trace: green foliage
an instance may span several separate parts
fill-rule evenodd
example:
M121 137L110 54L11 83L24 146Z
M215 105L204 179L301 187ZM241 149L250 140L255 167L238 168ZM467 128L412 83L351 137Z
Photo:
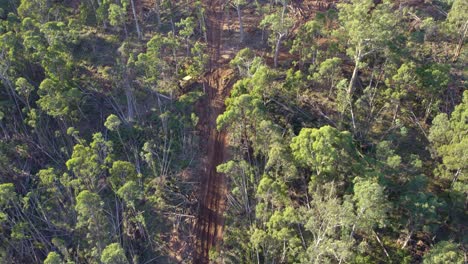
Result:
M141 189L136 182L132 181L127 181L122 187L118 189L117 194L120 198L133 207L135 206L135 202L140 199L142 199L142 194Z
M466 262L463 254L456 244L452 242L448 241L441 241L435 245L429 252L424 255L423 262L425 264L438 264L449 263L460 264Z
M313 189L317 184L334 180L345 180L352 171L352 167L356 160L356 153L350 132L342 132L330 126L324 126L319 129L304 128L300 131L299 135L293 138L291 143L291 147L294 158L299 162L313 171L312 178L309 187Z
M125 253L120 244L116 243L111 243L113 244L110 244L104 249L100 259L103 264L125 264L129 263L125 255Z
M390 211L391 207L384 192L384 188L378 184L377 179L367 179L355 178L354 193L353 199L356 203L357 217L360 220L358 226L364 230L369 231L376 227L384 228L387 223L387 215Z
M452 179L452 183L455 190L466 192L468 177L467 179L468 169L468 155L467 151L468 143L468 125L467 121L468 115L468 92L464 91L463 101L457 106L456 106L450 118L445 114L440 114L435 117L429 134L429 139L434 146L436 150L437 155L442 158L442 164L437 170L437 174L442 177Z
M34 89L34 88L26 79L21 77L22 78L18 78L15 84L16 84L16 89L18 93L26 98L26 100L28 100L31 93Z
M224 218L223 241L208 251L213 263L464 263L465 254L468 131L467 120L466 64L467 2L462 0L407 2L352 0L335 4L318 2L320 11L311 10L310 1L230 1L221 6L221 1L186 1L84 0L78 1L0 0L0 263L134 263L171 262L181 251L182 240L189 237L202 202L204 170L214 167L226 177L226 190L215 190L226 211L210 212ZM207 151L205 131L220 130L217 141L224 155ZM196 250L207 241L188 239L187 247ZM427 245L440 241L429 250ZM266 52L272 52L273 63Z
M395 37L394 31L397 21L395 14L391 9L392 5L390 1L385 1L379 4L375 4L372 0L354 0L348 3L341 3L338 5L339 11L339 18L351 48L346 51L351 56L362 56L366 53L372 52L383 47L384 43L387 43Z
M343 61L339 58L335 57L333 58L327 59L322 62L318 67L317 71L313 73L312 78L314 80L320 83L325 81L325 83L329 88L331 93L333 88L336 87L337 83L341 78L342 80L342 75L340 67Z
M79 91L75 88L70 88L67 84L61 83L55 80L50 79L46 79L40 83L38 94L40 95L40 99L37 102L40 107L46 112L50 115L54 117L65 117L72 116L76 115L75 109L77 101L79 97Z
M218 129L222 128L228 124L232 124L233 120L239 119L243 117L253 117L257 116L262 113L260 109L261 105L261 101L249 95L245 94L233 100L228 109L225 113L217 118ZM255 120L250 120L250 122ZM244 121L248 121L244 119Z
M43 0L31 0L33 1L25 0L21 0L20 4L18 7L18 14L22 17L31 17L39 20L39 19L43 22L46 17L49 10L48 9L48 5L47 1Z
M254 52L250 49L248 48L244 48L238 52L234 58L230 61L230 65L233 67L237 67L238 70L240 75L244 77L248 76L250 77L254 74L257 69L261 64L261 60L260 58L255 56Z
M113 26L119 27L125 24L126 14L127 10L126 6L121 6L117 4L111 3L109 6L109 23Z
M338 261L349 261L353 255L352 251L354 244L348 232L351 232L351 227L356 221L352 206L349 201L344 201L338 197L336 187L334 183L327 183L318 187L317 191L312 193L311 201L307 208L301 209L304 211L301 215L306 230L312 234L311 241L307 249L307 253L300 263L318 263Z
M44 259L44 264L60 264L64 263L61 257L58 253L54 252L50 252L47 256L45 260Z
M109 239L109 234L107 230L107 220L103 212L103 206L104 204L100 196L85 189L84 191L80 192L76 198L76 202L75 209L78 215L77 220L76 227L83 232L84 236L89 247L86 248L86 259L98 259L102 252L106 243Z
M274 40L278 37L275 35L283 35L287 34L289 30L293 23L293 20L289 17L283 15L279 12L265 16L264 18L261 22L260 25L261 27L265 27L271 30L273 34L271 40L274 46L275 41Z
M466 20L466 15L468 11L468 5L465 1L459 0L454 0L452 4L452 6L448 14L446 22L446 26L448 27L448 30L454 33L462 34L463 30L466 30L467 25Z
M120 119L115 115L112 114L108 116L104 124L105 127L111 131L117 131L121 123Z
M79 215L78 220L78 227L86 224L90 221L92 221L95 219L91 219L96 215L94 214L99 214L102 209L103 204L100 197L98 195L87 190L83 190L85 191L80 192L76 199L77 202L75 208Z
M307 62L311 63L315 63L318 51L318 46L317 39L321 32L323 24L316 20L308 21L300 27L298 32L296 36L293 41L291 48L291 52L299 55L301 64L307 63Z
M0 184L0 206L3 207L7 206L15 197L16 195L16 193L14 189L14 185L11 183L2 183L4 184Z
M67 168L72 171L76 178L73 183L74 187L79 189L84 188L91 190L96 190L98 187L98 181L106 172L108 165L111 161L112 143L104 140L101 133L97 133L93 135L93 140L90 145L84 144L78 144L74 146L72 156L66 163Z
M188 17L175 24L177 25L176 26L180 27L179 33L182 37L187 38L188 38L194 34L195 24L195 19L192 17Z
M115 190L117 190L128 181L133 181L137 179L136 169L132 163L124 161L116 161L114 162L113 162L112 166L109 170L110 175L109 180L111 187Z

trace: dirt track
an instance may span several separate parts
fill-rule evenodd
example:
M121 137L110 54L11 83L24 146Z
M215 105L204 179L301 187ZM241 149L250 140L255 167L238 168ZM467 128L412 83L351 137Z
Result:
M225 175L217 173L216 167L224 161L226 153L226 131L217 131L216 126L216 118L225 110L224 100L229 94L229 90L232 85L231 81L232 73L220 60L223 51L222 46L223 19L222 0L207 0L203 2L206 8L207 20L208 44L211 56L209 65L210 71L205 75L203 83L206 95L197 107L200 120L198 127L201 137L201 148L204 153L203 164L200 177L199 206L199 210L195 229L196 237L196 249L194 259L194 263L209 263L209 253L212 248L217 246L222 239L223 226L224 222L223 214L225 210L225 200L227 189Z

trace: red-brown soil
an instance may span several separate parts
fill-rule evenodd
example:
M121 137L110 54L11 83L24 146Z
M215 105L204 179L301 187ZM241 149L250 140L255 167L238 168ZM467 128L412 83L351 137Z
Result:
M195 227L195 242L194 263L209 263L209 253L212 248L215 248L222 239L224 219L223 215L225 210L226 203L225 201L227 190L225 175L218 173L216 168L219 164L223 163L227 152L226 132L216 130L216 118L225 110L224 100L228 96L232 82L233 71L226 67L225 61L230 57L228 49L223 49L223 27L224 23L222 7L222 1L212 0L203 1L207 12L207 21L208 43L211 59L209 65L210 69L204 77L203 84L205 92L205 97L199 104L197 108L200 120L197 128L200 134L202 152L205 156L202 160L202 167L200 171L199 206L199 210L197 220Z

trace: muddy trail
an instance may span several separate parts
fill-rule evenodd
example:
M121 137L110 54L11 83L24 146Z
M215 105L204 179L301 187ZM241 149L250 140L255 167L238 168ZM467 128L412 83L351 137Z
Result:
M224 111L224 98L228 96L228 89L231 84L229 80L232 71L220 69L216 69L208 73L206 77L205 87L207 95L200 106L202 106L199 127L201 135L201 146L204 153L203 163L200 177L199 200L199 209L195 231L196 234L194 263L208 263L210 249L217 246L222 239L224 221L223 214L225 210L226 202L227 187L225 175L218 173L216 168L219 164L223 163L227 155L226 131L217 131L216 126L216 117Z
M212 248L216 248L222 238L224 220L223 216L226 205L227 186L225 176L217 172L216 167L225 161L227 151L226 132L216 130L216 118L224 112L225 106L224 101L229 95L230 88L232 87L233 71L229 69L227 62L222 60L231 56L223 56L223 27L224 23L223 16L223 1L217 0L204 0L206 13L208 45L210 52L209 70L203 78L203 86L206 94L197 107L200 120L197 128L200 134L202 155L202 167L200 171L199 208L195 229L195 239L194 243L195 249L193 263L209 263L209 253Z

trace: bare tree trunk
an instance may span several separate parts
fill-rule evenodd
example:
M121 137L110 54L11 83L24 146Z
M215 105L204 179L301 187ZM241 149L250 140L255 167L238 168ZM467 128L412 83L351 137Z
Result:
M462 49L464 42L468 29L468 21L466 21L462 28L463 33L462 33L458 44L456 50L453 60L453 62L457 61Z
M200 27L202 27L202 30L205 42L208 43L207 31L205 18L204 13L205 12L201 12L201 22L204 24Z
M176 35L175 31L176 33L174 19L171 15L170 23L171 21L171 29L174 37L175 35L176 37Z
M278 65L278 59L280 48L281 41L284 35L283 34L279 34L279 36L277 40L275 51L274 58L274 67L276 68Z
M240 41L241 43L244 42L244 31L242 17L242 13L240 5L236 5L237 14L238 14L239 25L240 37Z
M410 231L410 232L405 240L405 241L402 247L401 248L401 249L405 249L407 245L411 239L413 232L414 231Z
M372 231L374 234L376 238L376 239L383 249L384 252L387 257L387 258L391 258L390 257L387 250L386 249L384 245L380 239L377 233L373 230Z
M116 222L114 226L114 230L116 231L118 238L119 242L123 244L122 228L120 217L121 213L120 210L119 201L116 195L114 193L115 210L116 218Z
M125 89L124 87L127 104L127 120L130 122L134 120L134 100L133 95L132 88L128 79L128 76L126 76L125 83Z
M353 132L355 135L356 131L356 124L354 112L353 106L352 97L351 95L348 95L348 100L350 107L350 111L352 120Z
M160 0L156 0L155 3L156 12L157 24L158 30L161 26L161 15Z
M123 27L124 25L124 29L125 37L128 38L128 32L126 24L124 23Z
M138 21L138 17L137 17L134 1L135 0L131 0L132 12L134 17L136 28L137 34L139 39L142 39L142 35Z
M354 91L354 87L356 80L359 67L359 65L361 58L361 50L359 49L358 48L357 53L355 56L355 66L353 72L348 88L347 93L348 91L348 95L352 95L352 94Z
M186 56L189 57L190 55L190 50L189 37L187 37L185 38L186 52Z

